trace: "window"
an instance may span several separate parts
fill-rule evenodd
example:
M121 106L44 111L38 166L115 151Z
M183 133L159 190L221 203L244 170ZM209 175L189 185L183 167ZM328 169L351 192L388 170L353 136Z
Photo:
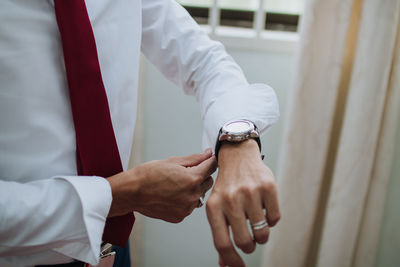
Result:
M184 6L199 24L207 24L211 26L214 33L216 27L223 26L245 28L257 30L258 36L262 30L272 30L296 32L299 19L303 9L305 0L177 0L180 4Z

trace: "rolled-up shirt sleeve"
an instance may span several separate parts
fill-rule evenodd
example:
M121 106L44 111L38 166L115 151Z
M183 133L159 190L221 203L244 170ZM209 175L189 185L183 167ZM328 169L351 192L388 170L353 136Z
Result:
M97 264L100 251L101 239L106 219L112 200L111 188L105 178L93 176L59 176L48 179L25 183L20 183L9 181L0 181L0 266L7 266L19 265L28 266L39 264L50 264L59 263L61 258L66 262L76 259L95 265ZM60 255L54 258L54 262L49 262L52 258L52 254Z
M195 95L200 105L202 117L204 122L203 147L210 147L214 148L219 129L228 121L234 119L248 119L254 122L263 134L279 117L279 109L276 95L272 88L263 84L249 84L240 68L226 52L224 46L219 42L211 40L205 32L200 28L183 7L173 0L144 0L142 8L142 52L165 76L183 89L186 94Z

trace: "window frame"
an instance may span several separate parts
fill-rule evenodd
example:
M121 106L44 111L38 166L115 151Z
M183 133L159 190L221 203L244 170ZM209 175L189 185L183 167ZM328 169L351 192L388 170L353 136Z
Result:
M291 31L273 30L269 29L269 23L274 22L278 24L280 23L290 25L298 30L298 26L301 14L284 14L265 11L263 0L258 0L258 9L252 10L243 10L224 8L218 6L218 0L213 0L211 7L188 5L182 5L193 17L200 22L200 27L208 33L212 39L220 41L229 47L237 48L250 49L261 51L279 52L288 53L293 53L297 45L299 37L298 31ZM227 24L225 19L231 19L240 21L242 19L246 23L246 27L240 27ZM200 17L203 21L199 21Z

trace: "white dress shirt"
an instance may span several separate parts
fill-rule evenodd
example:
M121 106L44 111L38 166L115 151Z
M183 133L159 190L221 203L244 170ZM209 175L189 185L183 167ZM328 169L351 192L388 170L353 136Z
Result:
M75 136L64 66L62 48L52 0L0 0L0 216L0 266L28 266L69 262L73 258L93 264L97 264L104 225L112 199L110 186L103 177L77 176L75 157ZM196 96L201 108L204 125L203 147L214 147L219 129L227 121L237 118L251 119L263 133L279 116L277 100L272 88L262 84L248 84L241 70L218 42L212 41L200 29L184 9L172 0L85 0L94 32L102 74L108 98L113 126L124 169L127 167L135 124L140 51L163 73L187 93Z

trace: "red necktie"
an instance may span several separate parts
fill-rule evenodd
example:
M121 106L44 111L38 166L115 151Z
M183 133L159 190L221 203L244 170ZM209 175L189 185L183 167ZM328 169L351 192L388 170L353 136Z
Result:
M58 25L61 36L72 111L76 135L77 157L78 175L93 175L107 177L117 174L123 170L111 120L107 97L102 79L94 36L84 0L55 0L55 11ZM134 222L133 212L122 216L107 218L102 240L120 246L125 246Z

